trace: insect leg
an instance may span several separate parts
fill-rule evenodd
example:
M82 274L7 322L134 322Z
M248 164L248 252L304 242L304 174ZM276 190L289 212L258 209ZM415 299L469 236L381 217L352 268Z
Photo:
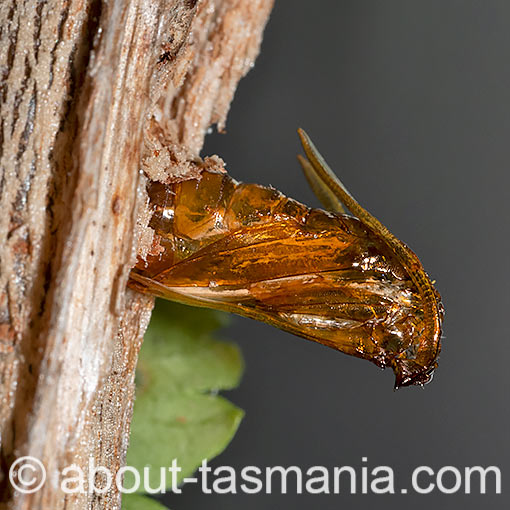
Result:
M301 165L304 174L311 189L326 209L326 210L338 213L346 213L341 201L337 196L324 182L318 175L311 163L301 155L297 155L298 160Z
M298 129L298 133L302 143L304 150L313 169L316 179L322 181L323 188L326 188L340 201L357 217L366 223L377 231L383 230L387 232L384 226L357 202L334 173L314 145L310 138L303 129Z

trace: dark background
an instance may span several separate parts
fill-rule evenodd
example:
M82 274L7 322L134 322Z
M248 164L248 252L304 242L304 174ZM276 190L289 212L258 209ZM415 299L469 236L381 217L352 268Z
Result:
M334 0L277 0L256 66L240 84L228 119L226 135L209 135L203 153L222 155L232 176L240 180L274 186L286 194L313 206L319 205L302 176L294 155L300 150L295 128L304 126L341 179L362 204L416 251L443 296L446 313L442 355L433 382L424 388L405 388L394 393L392 370L381 371L370 363L346 356L262 324L236 317L224 336L240 343L247 365L241 386L226 396L247 412L233 443L211 465L299 466L305 470L312 465L361 467L364 455L370 468L387 464L395 470L397 491L410 485L411 472L415 466L499 466L503 475L503 495L492 495L353 495L296 495L291 482L290 494L217 496L202 494L198 486L184 486L182 495L169 495L166 500L175 510L280 508L307 509L312 505L323 509L456 508L508 508L509 441L508 368L510 353L508 318L510 313L509 274L510 231L508 224L510 137L510 2L456 0L386 1Z

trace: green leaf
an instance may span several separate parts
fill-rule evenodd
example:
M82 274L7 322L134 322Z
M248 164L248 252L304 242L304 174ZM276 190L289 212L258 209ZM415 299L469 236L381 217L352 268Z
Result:
M122 497L122 510L167 510L165 506L153 499L143 495L137 494L124 494Z
M219 454L227 445L235 433L242 418L244 412L216 393L220 390L231 389L239 383L243 368L243 362L238 348L234 344L216 340L211 337L211 331L225 325L226 315L215 311L194 308L164 301L158 301L142 347L136 375L137 389L130 443L127 456L127 464L137 469L141 475L145 466L150 466L148 481L151 489L159 488L161 478L160 467L171 467L173 458L182 470L178 477L178 482L191 474L201 463L204 458L210 459ZM125 487L131 487L134 481L129 471L125 477ZM169 489L173 479L167 469L165 489ZM142 485L140 491L146 491Z

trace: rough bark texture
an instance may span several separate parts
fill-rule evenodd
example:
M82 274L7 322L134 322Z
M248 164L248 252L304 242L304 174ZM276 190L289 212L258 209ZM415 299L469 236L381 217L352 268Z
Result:
M66 497L59 489L59 471L73 463L85 469L89 458L115 471L125 460L134 391L133 382L137 355L152 307L151 299L126 290L126 282L138 250L143 254L151 244L151 231L147 227L145 176L160 180L186 177L194 171L207 127L216 121L221 128L238 81L252 66L273 0L85 0L26 1L6 0L0 4L0 165L0 442L0 500L3 507L20 509L119 508L121 499L115 490L101 496L79 494ZM49 476L43 488L32 495L11 491L7 471L15 458L29 454L42 460Z

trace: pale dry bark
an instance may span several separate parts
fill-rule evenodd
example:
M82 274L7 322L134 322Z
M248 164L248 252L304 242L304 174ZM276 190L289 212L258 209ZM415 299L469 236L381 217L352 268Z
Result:
M125 460L134 389L133 382L138 349L150 316L153 300L126 290L126 282L138 250L145 252L152 241L148 230L144 174L153 179L181 178L193 173L207 127L216 121L221 127L238 81L250 68L258 50L261 37L273 0L150 0L74 1L4 0L0 5L0 159L0 442L0 499L5 508L27 509L92 508L118 508L121 500L115 490L101 497L84 495L65 496L58 488L58 472L73 463L85 468L89 458L115 471ZM11 462L20 455L32 455L42 460L49 474L44 488L31 496L12 492L6 476Z

